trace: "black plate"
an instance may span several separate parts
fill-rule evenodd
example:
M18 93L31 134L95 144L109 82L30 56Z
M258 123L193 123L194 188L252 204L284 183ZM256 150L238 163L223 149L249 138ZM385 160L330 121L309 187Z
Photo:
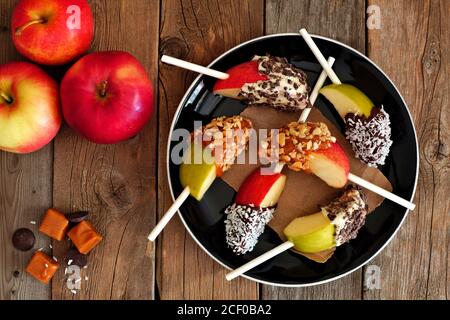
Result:
M414 127L407 107L399 92L386 75L370 60L352 48L330 39L314 36L315 41L325 57L332 56L336 58L334 69L342 82L353 84L363 91L377 105L384 105L391 118L393 145L385 166L380 168L392 184L396 194L406 199L411 199L415 191L418 169L418 146ZM286 252L246 273L246 277L260 282L284 286L303 286L321 283L336 279L357 269L374 257L391 239L402 223L407 214L407 209L386 200L368 218L366 223L356 239L338 248L332 258L324 264L316 263L294 253ZM228 249L225 242L224 221L223 209L232 202L235 191L219 178L214 183L200 203L190 197L180 210L181 217L186 227L197 242L208 254L224 266L234 269L281 243L277 234L268 227L253 251L243 256L237 256ZM309 85L313 87L322 69L301 36L296 34L281 34L258 38L240 45L225 53L209 66L222 72L235 65L250 60L253 55L269 54L284 57L307 73ZM206 76L199 76L194 82L181 102L172 124L172 131L177 128L185 128L191 131L193 127L193 120L204 120L205 125L211 118L221 115L232 115L240 113L245 107L241 102L212 95L211 91L215 80ZM167 167L172 194L179 195L182 190L179 179L179 167L170 162ZM342 122L334 109L323 97L319 96L316 105L330 119L342 127ZM178 142L172 141L169 146L168 154Z

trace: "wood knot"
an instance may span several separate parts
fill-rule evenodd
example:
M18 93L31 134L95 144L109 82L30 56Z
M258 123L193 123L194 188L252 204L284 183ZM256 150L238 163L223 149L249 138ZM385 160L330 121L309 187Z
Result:
M437 71L439 68L441 58L440 57L440 52L439 43L435 41L433 41L426 47L425 52L422 62L423 66L425 72L429 75Z
M450 146L446 142L439 139L439 137L433 138L435 139L430 138L426 143L424 149L425 157L429 163L433 165L438 164L442 164L449 158L450 152Z
M186 43L186 42L179 38L173 37L170 37L162 39L161 44L160 54L163 55L168 55L176 58L185 60L188 55L189 51L189 49Z
M122 208L126 207L131 204L131 201L129 200L127 188L125 184L124 183L121 183L117 184L112 184L111 186L110 193L110 197L116 208Z

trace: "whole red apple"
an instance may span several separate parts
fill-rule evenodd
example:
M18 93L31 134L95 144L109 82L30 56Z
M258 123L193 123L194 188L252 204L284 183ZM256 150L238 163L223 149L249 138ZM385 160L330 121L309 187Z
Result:
M38 67L30 63L24 62L12 62L0 66L0 149L11 152L18 153L29 153L37 150L48 144L55 136L60 128L62 119L59 106L58 85L54 80Z
M18 51L23 55L29 59L40 64L51 65L59 65L67 63L86 52L89 48L92 42L94 33L94 27L93 16L87 0L20 0L15 7L12 16L11 29L13 42Z
M138 60L128 53L115 51L116 52L99 52L90 54L83 57L70 68L62 80L60 93L64 118L69 125L92 142L104 144L115 143L129 139L141 131L149 120L153 112L153 86L145 70Z

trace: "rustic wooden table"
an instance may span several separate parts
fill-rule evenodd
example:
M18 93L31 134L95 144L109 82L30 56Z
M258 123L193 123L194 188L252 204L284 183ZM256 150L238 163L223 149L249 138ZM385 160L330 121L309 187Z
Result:
M67 127L63 128L53 143L40 151L29 155L18 155L0 152L0 299L326 299L449 299L449 269L450 221L449 217L450 165L449 85L450 43L450 0L401 1L383 0L185 0L91 0L91 4L95 15L96 31L92 50L127 50L143 62L157 86L159 107L151 122L139 136L125 143L106 146L89 143ZM420 174L415 200L418 209L411 213L395 238L370 264L379 266L381 271L381 289L369 290L364 287L365 267L335 282L310 288L287 289L261 285L241 279L228 283L224 277L226 271L211 259L197 246L184 229L178 217L171 222L155 246L146 240L146 235L171 202L166 175L166 142L172 117L182 96L196 74L159 63L159 55L167 54L205 65L228 49L246 40L266 34L296 31L304 26L312 33L327 36L343 42L364 53L381 66L400 89L412 112L420 144ZM62 270L56 275L51 286L41 285L22 272L32 253L19 253L12 248L10 237L16 228L24 226L37 230L29 221L39 221L46 208L53 206L65 211L88 210L92 213L94 222L106 239L91 255L89 267L84 271L89 280L84 282L78 294L74 295L66 288ZM9 22L14 0L0 0L0 63L20 58L10 41ZM375 4L381 9L381 29L366 29L366 7ZM66 249L63 245L53 242L53 254L59 257ZM49 246L49 240L39 235L37 247Z

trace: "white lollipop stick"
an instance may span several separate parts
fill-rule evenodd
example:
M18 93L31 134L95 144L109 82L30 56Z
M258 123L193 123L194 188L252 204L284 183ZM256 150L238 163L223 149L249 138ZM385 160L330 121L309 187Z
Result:
M414 210L415 208L415 204L408 201L386 190L381 188L376 185L369 182L351 173L349 173L348 178L348 180L375 193L396 203L410 210Z
M182 60L170 56L164 55L161 57L161 61L167 64L175 66L192 71L219 79L224 80L229 78L229 74L225 73L202 66Z
M310 95L310 101L311 107L313 107L314 104L319 94L319 92L323 85L327 77L327 74L325 70L323 70L320 75ZM307 108L305 108L302 112L300 117L298 121L301 122L305 122L307 119L312 109L313 108ZM335 63L335 58L331 57L330 56L327 62L330 67Z
M190 194L190 188L186 187L178 197L172 205L160 220L153 230L151 232L148 237L149 240L153 242L161 232L167 224L179 209L184 202L188 197Z
M288 250L294 246L293 242L287 241L256 258L236 269L225 275L228 281L232 280L250 270L254 268L264 262L282 253L283 252Z
M299 31L302 36L309 47L319 62L322 67L326 72L331 81L335 84L341 84L341 82L336 74L329 64L327 62L325 58L313 40L309 34L306 29L303 28Z

